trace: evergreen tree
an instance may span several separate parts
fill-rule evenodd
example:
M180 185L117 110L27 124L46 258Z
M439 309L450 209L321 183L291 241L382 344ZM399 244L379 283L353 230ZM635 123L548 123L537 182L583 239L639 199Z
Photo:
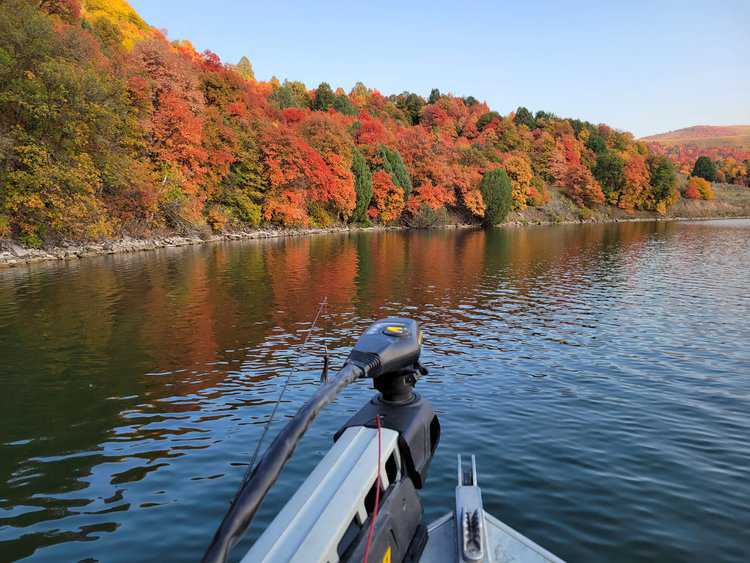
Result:
M352 171L355 180L356 206L352 218L353 222L360 222L365 221L368 208L373 195L372 176L365 159L359 150L354 149L352 164Z
M433 104L440 100L441 96L439 89L435 88L431 90L428 101L429 104Z
M710 182L716 181L717 170L714 162L708 156L700 156L696 161L691 175L702 178Z
M420 122L422 109L426 101L416 94L408 92L403 92L394 98L396 107L404 113L409 121L409 124L416 125Z
M601 154L606 153L607 149L605 140L599 133L595 132L591 133L586 141L586 146L597 154Z
M485 206L484 226L490 227L504 220L511 208L512 202L511 182L505 170L501 169L494 169L485 173L480 184L480 189Z
M326 111L333 106L336 97L329 84L324 82L318 86L313 103L313 110L320 111Z
M412 181L400 154L397 150L381 145L380 151L383 162L383 167L390 175L394 184L402 188L404 192L404 200L408 199L413 189Z
M332 106L334 110L345 115L349 115L352 116L357 114L357 109L346 94L341 94L336 96L333 102Z
M536 123L534 118L531 112L525 107L521 106L517 110L515 114L514 121L515 125L525 125L531 130L536 129Z

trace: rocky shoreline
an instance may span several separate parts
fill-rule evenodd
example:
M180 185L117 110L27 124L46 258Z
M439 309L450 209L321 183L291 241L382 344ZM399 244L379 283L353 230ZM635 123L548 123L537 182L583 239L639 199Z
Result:
M80 243L70 242L52 247L38 249L25 247L13 241L0 241L0 268L50 261L73 260L88 257L123 253L133 253L167 248L196 245L221 241L252 239L263 239L343 232L375 230L390 230L395 228L382 228L332 227L327 228L293 229L263 229L226 233L206 236L192 235L170 235L145 238L125 237L109 241Z
M177 235L159 236L147 239L130 237L107 241L80 243L68 242L58 246L40 249L23 247L15 242L0 240L0 268L9 268L42 262L73 260L90 257L126 253L133 253L225 241L282 238L338 233L373 232L408 230L408 227L364 227L349 226L345 227L294 229L261 229L249 231L233 232L209 236L187 235L183 236ZM518 218L512 218L501 226L507 227L520 227L562 224L587 224L610 222L672 221L747 218L740 216L712 216L698 217L650 216L648 217L611 217L604 220L600 217L587 220L529 220ZM440 229L467 229L480 228L475 224L449 224L433 228Z

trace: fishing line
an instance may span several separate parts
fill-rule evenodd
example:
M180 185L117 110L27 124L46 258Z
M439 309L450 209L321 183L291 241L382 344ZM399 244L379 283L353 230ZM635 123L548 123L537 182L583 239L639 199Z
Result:
M324 297L320 304L309 330L299 348L294 355L293 363L289 366L289 370L286 379L272 410L269 418L266 422L264 429L258 441L250 463L243 478L243 484L247 481L252 473L260 449L273 420L279 405L290 382L292 377L296 373L296 369L299 359L305 350L309 339L315 328L317 322L320 316L327 304L327 297Z

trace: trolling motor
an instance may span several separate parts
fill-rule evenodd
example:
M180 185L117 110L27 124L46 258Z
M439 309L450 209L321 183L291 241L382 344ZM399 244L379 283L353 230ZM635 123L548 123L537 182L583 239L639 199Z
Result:
M241 537L302 436L318 413L345 387L356 379L370 377L378 393L335 434L333 447L253 546L242 561L362 561L366 550L372 562L418 561L427 540L427 531L422 522L422 506L415 491L424 485L429 465L440 438L440 425L430 403L413 391L417 378L427 372L419 363L423 335L416 321L404 318L389 318L372 324L359 339L339 372L320 387L273 441L238 492L203 558L204 563L225 562L230 550ZM375 516L376 497L380 502ZM376 489L378 473L380 490Z

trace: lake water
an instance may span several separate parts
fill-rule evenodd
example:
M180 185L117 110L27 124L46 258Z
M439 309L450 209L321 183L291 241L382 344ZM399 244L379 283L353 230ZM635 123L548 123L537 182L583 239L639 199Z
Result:
M417 389L435 404L444 432L422 496L428 520L452 509L456 453L476 453L486 510L569 561L748 561L750 549L750 220L729 221L560 226L481 231L387 232L225 243L0 271L0 560L196 561L200 557L236 489L298 345L324 297L328 302L270 433L274 433L317 386L324 344L338 366L361 331L375 318L398 313L420 319L426 332L423 363L431 369ZM373 393L364 381L349 388L312 426L235 554L240 555L330 446L332 433Z

